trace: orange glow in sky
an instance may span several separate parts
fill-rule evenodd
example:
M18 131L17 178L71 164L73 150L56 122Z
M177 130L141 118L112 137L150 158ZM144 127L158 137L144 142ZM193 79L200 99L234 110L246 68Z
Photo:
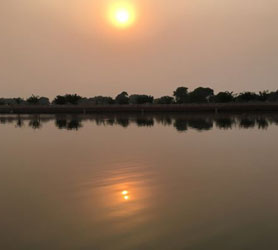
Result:
M110 21L115 27L120 28L122 29L127 28L133 25L135 21L136 17L135 11L135 7L130 3L126 1L116 1L112 3L111 3L109 7L108 13L108 17Z

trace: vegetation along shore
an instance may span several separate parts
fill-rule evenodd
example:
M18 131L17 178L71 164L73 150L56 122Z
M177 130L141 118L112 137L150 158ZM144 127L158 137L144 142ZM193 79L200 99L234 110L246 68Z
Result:
M142 95L136 94L130 95L126 92L122 92L114 98L105 96L98 96L89 98L80 96L76 94L57 95L51 102L48 97L42 97L33 95L27 99L19 98L0 98L0 113L4 114L11 113L19 114L38 113L50 114L67 113L87 113L110 112L241 112L264 111L278 111L278 91L271 92L265 91L257 93L251 92L245 92L237 94L227 91L214 94L214 89L200 87L190 92L187 87L179 87L174 91L173 96L164 96L156 99L150 95Z

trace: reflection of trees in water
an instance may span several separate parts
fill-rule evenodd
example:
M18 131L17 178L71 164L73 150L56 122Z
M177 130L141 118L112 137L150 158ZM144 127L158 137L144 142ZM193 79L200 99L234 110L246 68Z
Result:
M205 130L209 130L213 128L213 122L211 120L201 119L193 119L188 121L188 126L194 129L196 129L200 131Z
M125 118L117 118L116 120L116 124L117 124L125 128L127 128L128 127L130 123L129 119Z
M262 118L258 118L257 120L256 118L256 122L257 124L259 129L267 129L269 125L269 123L266 119Z
M242 118L241 120L240 118L239 126L242 128L254 128L256 124L256 123L255 119L247 118Z
M107 119L106 122L107 125L112 126L115 124L115 119L113 118L109 119Z
M215 121L217 127L221 129L231 129L235 123L236 121L232 118L228 118L229 117L225 118L216 118Z
M172 124L172 118L168 116L159 116L155 117L156 122L165 126L173 125Z
M147 119L141 118L137 118L136 121L136 123L138 127L142 127L147 126L145 127L150 127L154 126L154 119L150 118L145 118Z
M82 126L82 124L80 120L78 119L73 119L69 120L63 119L56 119L55 123L57 128L61 129L74 130L79 130Z
M164 126L172 126L179 132L187 131L189 129L194 129L199 131L203 131L212 129L214 124L218 129L231 129L236 126L245 129L255 128L262 129L267 129L271 124L278 125L278 114L273 113L259 114L237 114L233 115L225 114L184 114L180 113L168 114L159 113L155 114L143 114L139 115L133 114L121 114L107 115L103 114L89 115L59 115L55 116L55 123L57 128L69 130L79 130L82 126L82 121L93 122L98 126L120 126L127 128L130 124L134 124L140 127L151 127L157 124L161 124ZM4 116L0 116L0 124L14 123L17 128L24 126L24 122L28 123L30 128L36 129L40 129L43 123L53 120L54 116L46 115L8 115Z
M24 126L24 123L22 119L20 118L22 117L18 117L17 121L16 122L16 127L20 128Z
M34 129L39 129L43 126L42 125L40 121L39 117L38 117L31 119L29 122L29 126Z
M184 119L176 119L173 126L178 130L176 131L182 132L187 130L188 128L188 121Z

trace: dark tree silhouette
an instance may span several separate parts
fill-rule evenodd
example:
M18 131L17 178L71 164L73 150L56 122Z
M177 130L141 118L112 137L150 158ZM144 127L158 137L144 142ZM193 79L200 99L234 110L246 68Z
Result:
M129 99L131 105L132 104L152 104L154 100L153 96L143 95L139 95L135 94L137 95L131 95Z
M180 104L187 103L188 101L188 88L184 87L180 87L176 89L173 94L175 98L176 103Z
M227 92L220 92L216 95L215 95L213 99L215 101L213 102L220 103L226 103L233 102L234 98L233 93L231 92L225 91Z
M33 95L27 99L27 103L33 105L37 105L39 102L40 97L38 96Z
M72 105L77 105L82 98L82 97L76 94L67 94L63 96L58 95L53 101L54 104L59 105L71 104Z
M189 93L189 96L190 102L197 103L206 103L210 102L214 94L214 93L213 89L209 88L206 88L201 87L197 88L193 91Z
M235 100L238 102L252 102L259 101L259 97L256 93L252 92L245 92L241 93L237 96Z
M19 98L14 98L15 103L18 105L25 103L24 102L24 100L22 98L18 97Z
M163 97L156 99L155 99L154 103L157 104L173 104L174 102L174 98L169 96L163 96Z
M122 92L122 93L117 96L116 96L115 100L117 104L123 105L125 104L129 104L129 100L128 93L126 92Z
M114 104L115 102L112 97L96 96L97 97L90 98L89 101L94 104L97 105L107 105Z

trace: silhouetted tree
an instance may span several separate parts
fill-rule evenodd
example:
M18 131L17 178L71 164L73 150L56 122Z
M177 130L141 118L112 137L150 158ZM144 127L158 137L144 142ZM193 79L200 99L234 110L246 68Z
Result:
M53 104L59 105L63 105L67 104L66 98L67 97L63 96L58 95L58 97L57 95L53 101Z
M96 105L105 105L114 104L115 102L112 97L97 96L89 99L91 103L95 104Z
M259 100L259 96L256 93L252 92L244 92L242 93L241 93L237 96L235 100L238 102L243 102L241 103L248 102L254 102Z
M173 94L175 98L176 103L181 104L188 102L188 88L184 87L180 87L176 89Z
M267 101L272 102L278 102L278 91L274 92L270 92L268 95Z
M36 105L39 104L39 98L41 97L33 95L27 99L27 103L32 105Z
M233 93L231 92L225 91L227 92L220 92L216 95L215 95L213 99L215 101L213 102L220 103L226 103L233 102L234 98Z
M270 91L262 91L264 92L259 92L258 99L258 100L263 102L267 101L270 93L268 92Z
M125 104L129 104L129 100L128 93L126 92L122 92L122 93L117 96L116 96L115 100L117 104L123 105Z
M210 101L214 94L214 90L210 88L206 88L200 87L198 88L197 88L193 91L189 93L189 96L190 102L197 103L208 103Z
M169 96L163 96L163 97L155 99L154 103L159 104L173 104L174 102L174 98Z
M76 94L67 94L63 96L61 96L59 95L55 97L55 99L53 101L54 104L59 105L71 104L72 105L77 105L82 98L82 97Z
M18 105L25 103L24 102L24 100L22 98L18 97L19 98L14 98L15 103Z
M49 98L45 97L40 97L39 100L38 104L41 105L49 105L50 103Z
M153 103L154 98L153 97L153 96L144 95L140 95L134 94L136 95L131 95L129 99L131 105L132 104L149 104Z

